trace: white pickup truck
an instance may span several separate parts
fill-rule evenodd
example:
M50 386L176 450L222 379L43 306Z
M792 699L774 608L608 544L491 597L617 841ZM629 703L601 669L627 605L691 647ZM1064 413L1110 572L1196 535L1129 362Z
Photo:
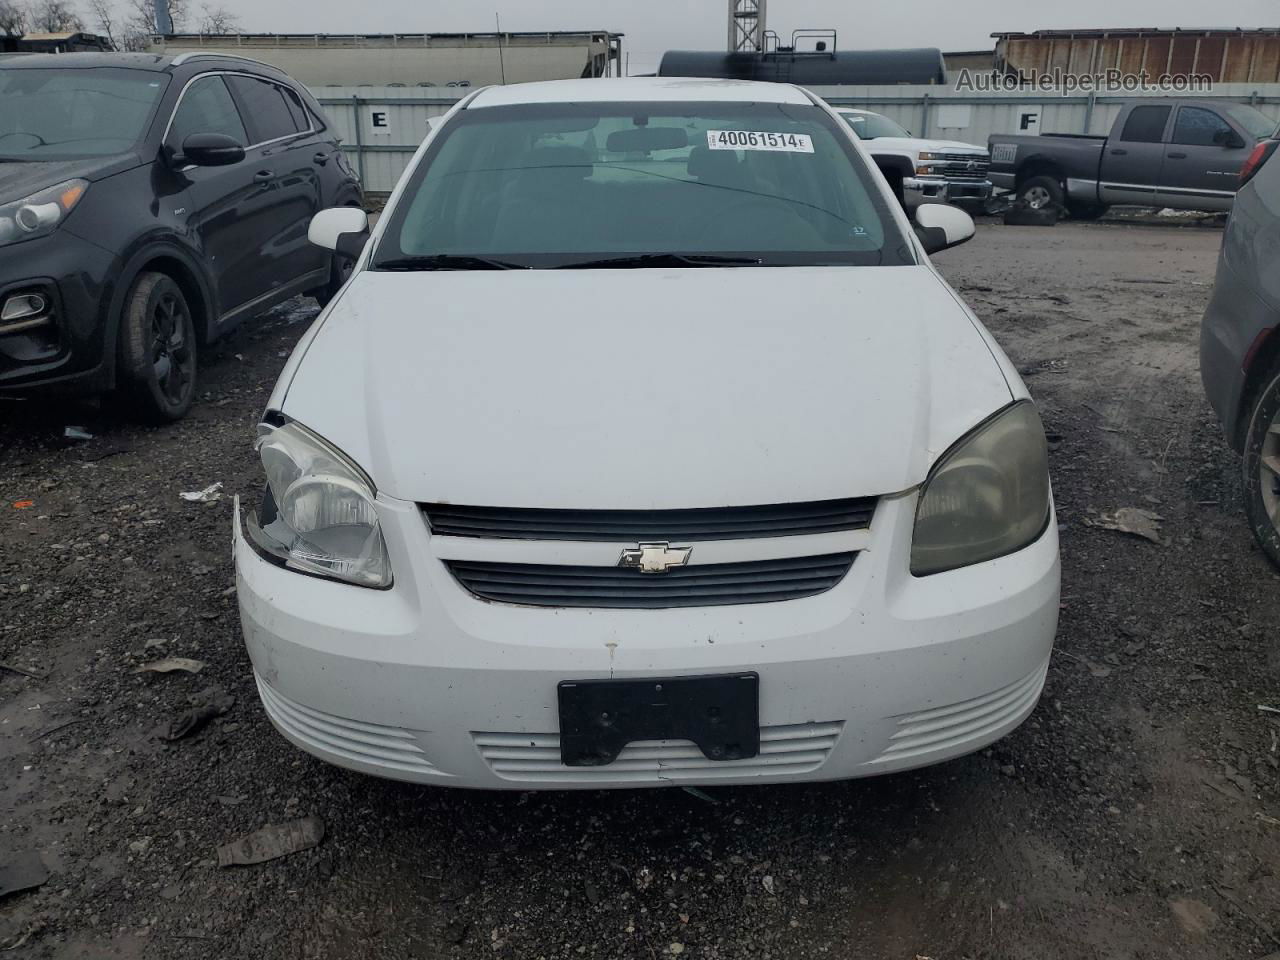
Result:
M905 207L912 208L923 202L949 202L964 206L981 206L992 194L992 184L988 178L990 154L983 146L954 141L918 138L887 117L870 111L836 107L839 114L857 134Z

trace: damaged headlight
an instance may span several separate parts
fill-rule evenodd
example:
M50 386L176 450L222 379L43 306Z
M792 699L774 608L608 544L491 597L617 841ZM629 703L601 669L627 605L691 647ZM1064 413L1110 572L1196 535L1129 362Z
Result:
M386 589L392 582L391 570L379 523L372 483L356 465L317 435L293 422L277 427L258 439L256 446L267 477L267 487L256 521L249 524L250 535L260 551L297 570L362 586Z
M35 238L52 233L80 200L89 186L88 181L77 179L69 180L16 201L0 204L0 246Z
M1050 513L1050 489L1046 440L1038 412L1030 401L1022 401L991 418L952 447L934 466L921 492L916 515L911 557L911 573L919 577L1006 556L1030 544L1043 533Z

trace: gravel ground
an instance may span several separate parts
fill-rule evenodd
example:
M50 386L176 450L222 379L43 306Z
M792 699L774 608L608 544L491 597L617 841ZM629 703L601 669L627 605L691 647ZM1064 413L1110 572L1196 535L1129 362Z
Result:
M0 405L0 661L33 675L0 670L0 868L20 851L38 851L51 874L41 889L0 898L0 949L6 956L196 958L672 957L727 958L1254 958L1280 949L1279 718L1256 707L1280 702L1280 648L1266 639L1280 609L1276 574L1253 546L1240 512L1235 465L1199 392L1195 343L1221 233L1210 230L1067 223L1050 230L984 223L974 243L938 256L939 264L1021 367L1046 419L1062 532L1065 589L1058 647L1039 709L1021 729L986 752L917 773L830 785L649 792L490 794L412 787L336 770L295 751L272 730L257 703L231 592L230 493L256 493L260 480L249 442L272 381L315 308L301 300L264 317L204 359L201 399L188 421L160 429L142 429L112 414L31 402ZM260 866L218 868L215 848L264 825L311 814L324 818L328 833L319 847ZM154 733L187 707L229 693L236 704L195 736L167 744ZM1162 515L1162 544L1091 526L1086 521L1130 505ZM201 673L134 674L134 667L165 655L205 660ZM186 503L177 495L220 481L227 496L210 504ZM85 427L94 440L64 439L67 424Z

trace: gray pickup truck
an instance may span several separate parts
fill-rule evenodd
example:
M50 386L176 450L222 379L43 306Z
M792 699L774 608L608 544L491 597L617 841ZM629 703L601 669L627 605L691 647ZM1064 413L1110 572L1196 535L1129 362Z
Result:
M1259 140L1272 136L1278 123L1251 106L1214 100L1149 98L1125 103L1108 136L1068 135L994 135L989 138L991 165L989 177L994 186L1013 191L1034 210L1053 204L1065 206L1073 217L1096 219L1113 203L1201 210L1228 210L1234 198L1240 168Z

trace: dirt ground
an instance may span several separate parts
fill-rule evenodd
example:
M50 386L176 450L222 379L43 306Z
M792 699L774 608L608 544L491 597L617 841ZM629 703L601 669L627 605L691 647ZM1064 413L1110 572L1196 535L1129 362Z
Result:
M614 958L818 958L977 960L1261 957L1280 949L1280 717L1257 708L1280 703L1280 653L1271 630L1280 612L1280 582L1250 540L1237 494L1236 467L1200 393L1195 342L1222 234L1206 229L1064 224L1050 230L983 224L975 241L936 260L1022 369L1049 429L1065 569L1061 628L1045 695L1030 722L989 751L917 773L830 785L649 792L490 794L404 786L342 771L298 753L273 731L257 703L231 592L230 493L256 493L261 476L249 443L272 381L315 308L300 301L268 315L205 358L201 401L186 422L144 430L112 415L24 402L0 407L0 661L32 675L0 670L0 868L20 851L38 851L51 874L41 889L0 899L0 954L44 958ZM324 818L328 835L317 848L261 866L218 868L215 847L261 826L309 814ZM235 707L193 737L167 744L153 734L193 700L232 693ZM1163 516L1161 544L1088 525L1089 520L1131 505ZM163 655L207 661L201 674L135 675L134 667ZM227 497L205 506L178 498L220 480ZM85 426L94 440L65 440L65 425Z

